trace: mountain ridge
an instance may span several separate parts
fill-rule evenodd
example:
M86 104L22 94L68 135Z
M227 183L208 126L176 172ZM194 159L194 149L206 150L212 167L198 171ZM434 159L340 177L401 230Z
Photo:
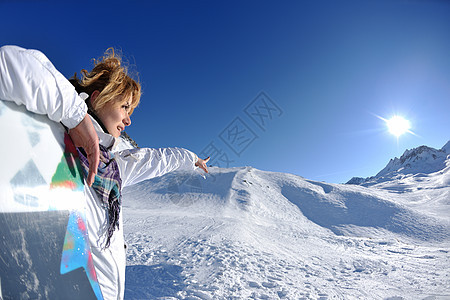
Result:
M408 149L398 158L396 157L390 160L386 166L374 176L364 178L360 177L352 177L346 184L362 185L367 186L371 186L381 182L389 181L406 175L419 174L419 173L428 174L434 173L445 169L450 158L450 139L441 149L437 149L423 145L412 149Z

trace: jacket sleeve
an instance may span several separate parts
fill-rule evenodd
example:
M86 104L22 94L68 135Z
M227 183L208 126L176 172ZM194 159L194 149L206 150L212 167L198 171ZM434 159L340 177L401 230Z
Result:
M198 159L197 155L188 150L180 148L161 148L157 149L145 148L139 149L129 149L115 153L116 159L118 163L123 187L135 184L148 179L160 176L172 171L179 170L194 170L198 167L194 166Z
M69 128L74 128L82 121L85 116L87 111L87 107L84 101L80 98L72 85L53 65L43 53L37 50L29 50L15 46L4 46L0 48L0 100L14 101L18 105L22 104L26 106L28 110L35 113L48 115L50 119L56 122L61 122Z

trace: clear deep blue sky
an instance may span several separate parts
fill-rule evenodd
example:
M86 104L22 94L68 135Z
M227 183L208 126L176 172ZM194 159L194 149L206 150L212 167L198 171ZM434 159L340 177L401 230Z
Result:
M450 2L417 0L353 1L126 1L119 2L59 1L0 1L0 45L14 44L43 51L67 78L82 68L92 68L91 59L102 55L103 51L112 46L120 49L132 65L131 69L138 73L144 92L140 105L132 117L132 126L126 131L140 146L151 147L181 146L200 154L207 152L214 155L212 162L224 166L252 166L263 170L293 173L310 179L338 183L345 182L354 176L373 176L386 165L390 158L401 155L405 149L425 145L441 148L450 138ZM385 124L378 116L387 118L397 113L410 120L414 135L408 133L398 139L387 131Z

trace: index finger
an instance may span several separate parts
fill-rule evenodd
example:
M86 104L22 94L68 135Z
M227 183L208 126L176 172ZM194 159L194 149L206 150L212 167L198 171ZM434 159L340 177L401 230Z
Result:
M207 165L206 167L206 163L203 162L200 166L201 169L205 171L203 172L209 173L208 170Z

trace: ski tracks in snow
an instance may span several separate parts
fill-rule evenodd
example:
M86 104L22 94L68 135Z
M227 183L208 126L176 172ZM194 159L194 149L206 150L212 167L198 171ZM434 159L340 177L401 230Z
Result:
M148 206L141 205L149 200L135 191L132 195L134 199L124 209L125 238L128 244L127 257L126 299L379 299L393 300L426 299L450 299L450 265L448 241L431 243L426 241L410 240L384 229L361 226L354 228L348 226L341 231L346 235L337 235L329 228L323 227L307 218L298 205L294 204L281 195L283 185L290 183L304 189L311 187L311 192L334 196L336 185L315 185L291 175L261 172L250 168L228 171L223 178L217 173L210 187L205 187L203 199L196 193L184 194L190 206L175 205L173 199L166 199L159 185L154 193L141 186L143 195L154 197L153 204ZM338 207L342 200L337 197L332 199ZM219 184L218 192L214 194L214 183ZM155 182L162 186L164 179ZM355 237L355 231L362 234Z

